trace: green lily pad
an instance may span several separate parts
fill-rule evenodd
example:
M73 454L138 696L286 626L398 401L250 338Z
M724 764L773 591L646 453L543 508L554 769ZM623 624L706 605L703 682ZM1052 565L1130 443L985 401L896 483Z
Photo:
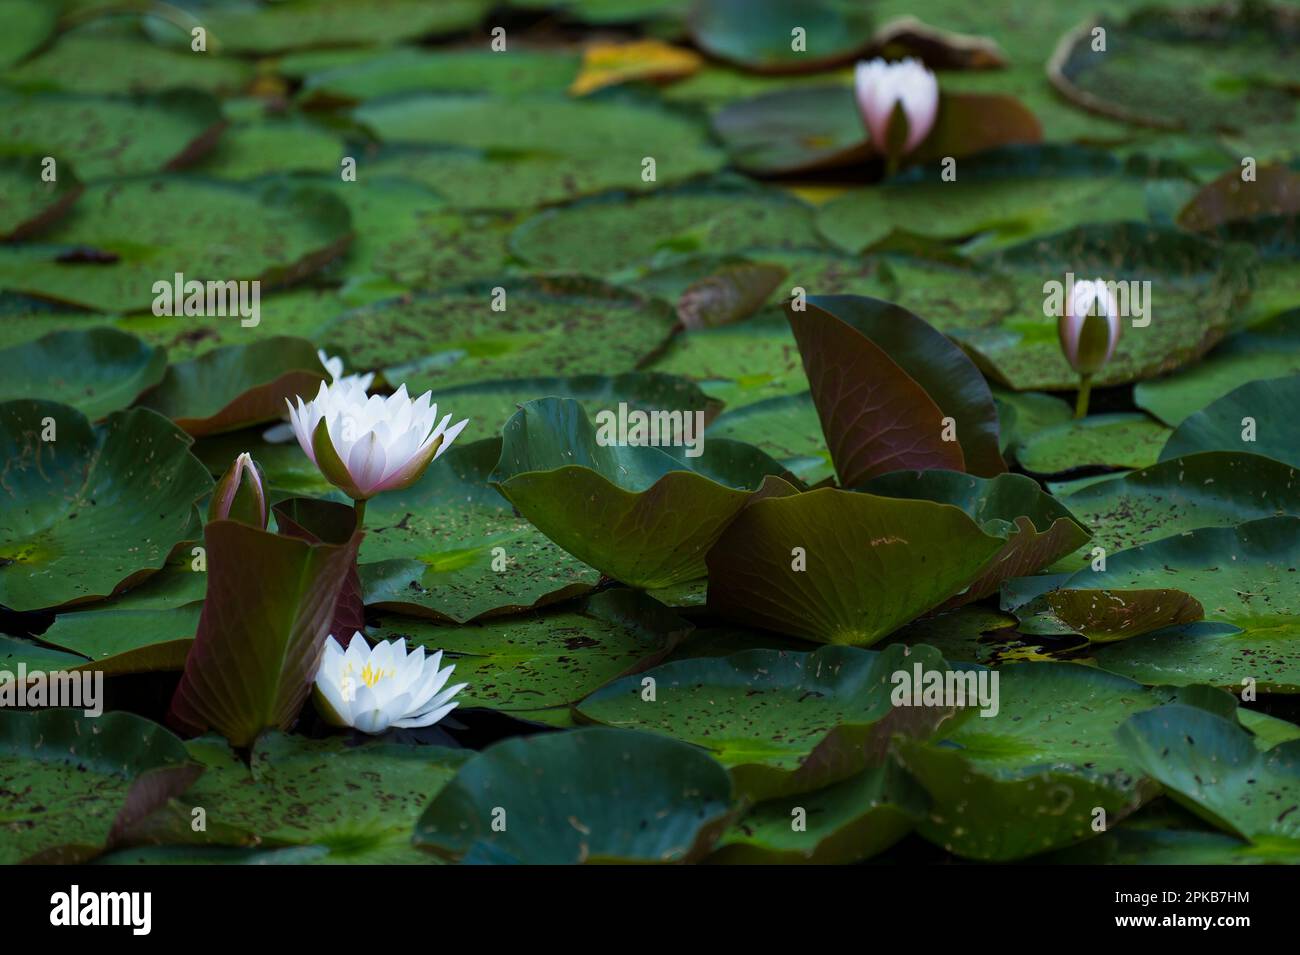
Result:
M991 320L943 330L957 339L995 380L1015 390L1074 390L1079 380L1060 349L1056 325L1068 278L1114 281L1123 328L1113 357L1094 377L1094 386L1115 385L1160 375L1197 359L1223 337L1246 290L1245 264L1236 251L1182 232L1131 223L1114 223L1082 227L1008 249L982 261L991 269L1007 276L1017 297L1014 310Z
M584 272L613 276L664 266L684 257L705 253L716 256L761 246L770 249L814 248L822 244L814 225L812 207L774 190L691 186L630 200L594 199L538 214L520 225L511 238L511 250L532 267L540 270Z
M925 792L894 763L889 762L816 792L770 800L756 806L724 833L709 861L721 864L845 864L862 861L883 852L905 836L925 811L929 803Z
M1088 223L1117 222L1146 218L1148 185L1159 181L1136 163L1127 166L1106 152L1075 146L1049 145L1008 146L957 161L957 179L945 182L939 163L915 167L879 186L856 190L821 207L816 221L823 234L840 248L856 253L880 244L897 232L952 241L991 232L983 246L1003 246Z
M1240 689L1246 679L1254 680L1265 692L1300 693L1300 600L1295 578L1300 560L1300 517L1272 517L1229 527L1204 527L1109 555L1104 571L1081 570L1065 582L1066 588L1177 589L1193 595L1204 607L1206 623L1127 640L1101 650L1096 657L1100 666L1144 682L1183 685L1202 683Z
M690 625L654 600L637 591L618 589L600 592L577 603L532 614L491 619L465 626L441 626L428 621L383 614L369 636L379 639L405 638L410 646L424 645L429 653L444 650L446 663L455 663L455 681L470 683L457 697L462 708L481 706L536 718L535 712L570 706L612 680L657 664L691 629Z
M11 241L26 238L40 231L66 213L84 190L69 163L54 167L59 173L56 182L45 182L42 176L46 169L45 157L34 154L0 155L0 235L0 239Z
M614 579L645 589L667 587L704 576L706 553L766 475L784 472L780 465L755 448L723 439L705 439L698 415L683 415L663 408L664 420L648 416L641 433L619 431L619 411L605 409L611 420L594 427L580 404L572 399L546 398L528 402L506 424L500 460L490 480L522 515L565 550Z
M0 386L0 401L38 393L47 399L71 405L93 420L130 405L137 396L160 381L167 367L166 353L161 349L147 345L130 335L106 327L97 327L82 331L53 332L33 342L0 351L0 366L6 369L6 379Z
M757 649L728 656L677 660L617 681L591 695L577 707L578 714L590 722L657 733L700 746L731 771L738 796L751 802L819 789L884 762L892 736L926 737L959 712L956 706L897 707L892 701L897 672L910 676L916 666L946 674L948 666L933 648L893 646L879 653L847 647L825 647L809 654Z
M708 427L707 436L749 443L774 458L784 467L807 484L815 484L833 477L834 468L822 434L816 408L809 392L780 396L755 402L722 414Z
M360 553L360 569L366 605L460 623L489 614L516 612L585 593L599 582L599 573L560 549L524 518L518 517L487 480L500 455L501 441L492 439L465 445L455 445L435 462L420 481L406 490L386 492L370 502L366 515L366 533Z
M1258 845L1300 853L1300 821L1294 809L1300 804L1300 743L1291 740L1262 753L1256 748L1249 733L1234 721L1194 707L1175 704L1132 716L1119 730L1119 739L1143 770L1161 782L1174 799L1218 827Z
M213 485L201 463L188 452L189 438L163 417L145 408L118 412L96 429L75 408L50 402L19 400L0 403L0 458L6 462L0 497L7 518L0 527L0 604L19 611L63 606L104 597L130 586L162 567L175 544L198 537L200 522L195 506Z
M1097 414L1051 426L1039 431L1019 445L1016 451L1017 460L1025 470L1038 474L1055 474L1083 467L1144 468L1154 464L1161 456L1161 449L1172 433L1166 426L1140 413Z
M459 289L399 299L359 309L338 317L321 333L332 351L342 350L359 368L382 368L389 380L404 381L413 394L426 388L441 389L504 378L609 374L633 370L642 356L658 345L673 323L668 307L600 283L574 279L503 279ZM492 302L499 301L503 307L495 310Z
M758 72L815 72L852 59L870 45L874 32L874 17L869 9L850 0L806 0L796 8L780 0L698 0L691 9L688 26L693 42L714 57ZM793 40L796 28L803 29L806 43L799 50Z
M965 592L952 599L952 605L978 600L998 592L1003 582L1011 578L1030 575L1087 543L1090 534L1071 511L1042 490L1035 481L1022 475L1004 474L988 479L942 470L898 472L877 477L859 488L876 495L934 501L959 507L989 534L1006 538L1006 542Z
M171 90L162 93L112 97L57 93L0 94L0 140L37 154L74 157L78 173L86 182L112 176L126 176L179 168L202 155L219 139L224 123L219 103L209 95L193 90Z
M1167 377L1138 383L1134 390L1134 401L1137 406L1175 428L1193 414L1247 382L1300 374L1300 309L1228 337L1200 362Z
M742 510L708 555L710 610L737 621L820 642L869 645L968 588L1006 541L987 533L959 508L924 500L906 500L825 488L814 491L755 500Z
M487 0L445 0L432 4L418 0L313 0L268 8L244 2L199 6L190 11L209 32L209 44L229 52L265 54L288 50L355 45L385 45L426 36L456 33L476 27L487 11ZM149 26L158 39L189 45L189 30L179 31L173 22L155 20Z
M581 58L571 53L542 50L510 50L508 57L489 50L424 49L416 47L399 47L371 54L360 60L312 71L303 78L302 95L310 102L358 102L401 93L430 90L453 91L513 95L542 92L564 93L578 74Z
M0 4L0 33L4 40L0 43L0 66L8 66L21 60L40 47L55 30L58 18L58 8L38 0L3 0Z
M1288 412L1300 398L1300 373L1286 377L1260 380L1242 385L1185 419L1171 435L1160 453L1160 460L1164 461L1203 451L1237 451L1266 456L1295 467L1300 467L1300 433L1295 416Z
M1286 87L1295 74L1291 50L1300 33L1294 12L1286 7L1252 3L1239 8L1229 5L1188 10L1142 9L1122 21L1108 17L1086 23L1064 38L1048 69L1054 85L1064 96L1087 109L1132 123L1162 128L1204 130L1245 129L1291 119L1296 107ZM1091 31L1098 26L1105 30L1106 49L1095 51Z
M1059 398L1039 392L1013 392L992 386L992 393L999 412L1000 436L1004 444L1004 451L1010 451L1014 456L1022 444L1038 432L1052 426L1070 421L1073 415L1073 409L1070 404Z
M676 20L688 9L690 0L511 0L511 7L526 9L559 9L565 17L589 24L623 24L641 21Z
M278 420L286 414L286 401L300 395L311 398L326 374L313 346L302 339L271 336L245 345L233 345L210 351L195 359L171 365L158 388L145 397L143 404L173 419L187 433L198 436L235 430L256 423Z
M809 384L790 325L783 314L773 311L733 324L675 335L647 366L656 371L677 375L696 381L707 395L723 402L729 411L766 399L807 392Z
M212 94L235 93L246 87L256 73L252 64L210 52L197 56L190 50L171 50L132 35L105 34L89 28L62 34L55 44L0 75L8 86L20 90L43 90L103 94L155 93L178 88L198 89Z
M678 409L687 412L704 411L708 420L716 414L718 403L711 400L694 384L685 379L653 372L631 372L620 375L580 375L566 378L552 377L527 378L480 382L442 390L437 393L438 401L455 410L456 417L467 417L471 420L459 440L473 440L499 435L509 419L524 402L538 397L549 396L574 398L590 415L603 408L615 408L625 402L630 410Z
M374 742L354 746L339 737L316 740L271 731L257 739L247 765L220 737L206 736L187 743L191 757L206 769L197 783L137 829L133 836L140 841L162 840L195 848L217 844L268 848L315 847L327 849L311 862L364 864L425 863L438 861L410 847L410 832L425 805L473 755L469 751L437 746ZM197 810L202 810L207 831L193 832L192 821Z
M1237 328L1259 323L1300 307L1300 215L1269 217L1247 221L1230 223L1217 231L1216 237L1223 241L1250 245L1253 255L1250 300L1237 317Z
M414 844L448 858L461 858L477 844L526 864L566 864L588 862L675 862L696 860L707 852L729 819L732 783L724 768L694 746L651 734L601 728L511 738L493 745L472 758L437 795L416 824Z
M968 356L919 317L895 305L865 296L815 296L808 297L809 312L786 309L812 386L811 390L842 482L852 486L864 476L892 469L936 466L921 447L935 452L935 459L958 462L954 469L989 477L1007 470L998 448L998 415L988 386ZM862 378L868 379L861 394L848 383L853 375L837 379L840 361L854 361ZM913 415L897 414L897 402L905 397L918 407ZM880 436L886 428L896 430L907 426L906 436L892 441ZM909 439L919 447L915 456L895 446ZM930 401L940 413L925 420L915 415L930 415ZM864 450L870 466L864 469L857 461ZM946 433L950 418L956 439ZM960 452L950 454L954 443Z
M448 146L441 154L424 153L425 162L440 155L447 199L454 201L462 188L479 197L469 204L481 208L510 208L571 199L610 189L646 191L715 171L723 165L724 156L710 144L703 130L690 118L649 103L597 98L579 100L541 95L504 97L450 92L413 94L366 103L354 110L353 118L384 142ZM519 190L523 184L528 191L493 200L499 189ZM643 178L646 157L655 160L653 179ZM507 168L501 160L502 156L515 157ZM505 167L514 184L502 181Z
M1095 644L1127 639L1167 628L1181 626L1201 620L1205 611L1197 599L1182 591L1171 589L1122 590L1064 588L1046 594L1045 598L1053 616L1068 630L1083 636Z
M933 808L917 829L925 838L962 857L983 860L1014 860L1097 836L1095 820L1111 827L1160 791L1118 741L1116 731L1130 715L1162 705L1175 696L1169 691L1147 689L1132 681L1075 664L1016 663L997 670L999 711L991 718L971 717L940 742L903 741L897 749L902 763L930 794Z
M1201 527L1229 527L1251 520L1284 515L1300 517L1300 476L1293 467L1258 455L1233 452L1204 452L1170 460L1093 485L1066 496L1061 502L1094 532L1093 540L1078 552L1060 561L1056 569L1076 571L1092 562L1092 548L1099 545L1108 554Z
M334 134L320 127L301 120L261 119L255 121L236 124L227 129L216 146L196 167L196 174L231 180L247 180L270 174L301 172L339 175L341 157L345 152L342 140Z
M275 184L232 185L175 176L137 178L88 187L71 213L41 236L50 245L0 253L0 287L107 312L151 311L158 298L172 305L173 292L154 292L155 282L174 287L174 274L181 273L186 281L261 281L264 287L292 282L310 273L340 253L349 241L349 216L343 204L313 189ZM227 322L251 321L227 299ZM257 243L214 241L214 237L258 235ZM67 251L88 249L94 254L69 256ZM173 319L181 326L188 320L183 314Z
M94 857L123 832L124 828L184 789L197 775L180 740L160 726L131 713L111 712L95 718L66 709L32 712L0 711L0 828L5 832L0 847L0 862L10 865L22 862L79 863Z
M713 116L713 129L726 146L734 166L757 175L773 175L847 166L865 162L872 154L868 133L851 87L836 85L783 89L728 104Z

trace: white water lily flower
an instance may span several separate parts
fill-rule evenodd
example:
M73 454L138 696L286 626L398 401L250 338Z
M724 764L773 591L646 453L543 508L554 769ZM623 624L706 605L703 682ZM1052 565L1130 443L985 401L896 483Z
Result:
M468 684L446 685L455 665L440 669L442 650L426 658L423 645L408 653L405 640L380 642L371 649L361 632L355 632L345 652L332 635L327 641L315 684L317 705L324 719L335 725L352 727L367 733L378 734L391 727L414 728L434 725L459 704L450 699Z
M1058 337L1066 359L1077 373L1090 376L1099 371L1113 356L1119 341L1122 325L1113 288L1100 279L1095 281L1085 280L1076 282L1058 320Z
M359 382L363 390L368 391L375 377L373 373L344 375L342 357L331 357L322 349L317 349L318 358L330 377L332 384L343 380ZM295 433L286 416L286 421L272 426L263 433L263 440L269 443L283 443L294 439Z
M855 95L875 148L883 153L887 148L889 126L896 104L900 105L907 122L907 133L901 152L910 153L931 132L937 116L939 103L939 88L936 76L917 60L909 58L893 63L879 58L858 63L855 70Z
M328 480L355 500L364 501L381 492L408 487L420 478L429 464L443 453L469 422L467 418L449 427L450 413L438 422L436 404L432 404L430 391L411 401L403 384L391 397L367 396L362 377L348 376L329 384L322 383L315 399L306 403L299 396L296 408L290 403L290 423L303 450Z

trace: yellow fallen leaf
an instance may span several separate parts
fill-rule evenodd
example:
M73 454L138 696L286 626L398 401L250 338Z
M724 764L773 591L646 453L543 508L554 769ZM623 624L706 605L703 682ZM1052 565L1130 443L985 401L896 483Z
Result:
M701 57L691 51L654 40L639 40L623 43L601 42L590 44L584 51L582 68L569 89L571 95L582 96L604 87L639 80L663 81L684 78L696 72L702 64Z

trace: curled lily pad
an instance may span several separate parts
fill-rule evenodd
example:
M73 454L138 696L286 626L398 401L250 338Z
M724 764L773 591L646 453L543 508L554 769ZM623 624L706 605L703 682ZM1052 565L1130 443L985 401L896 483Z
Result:
M22 712L5 709L0 715L0 820L5 837L0 843L0 861L12 865L20 862L75 863L88 861L125 832L131 823L148 814L190 784L198 774L180 741L160 726L129 712L111 712L95 718L70 710Z
M0 367L6 368L6 379L0 386L0 401L38 393L47 399L72 405L93 420L131 404L140 394L158 383L166 372L167 358L163 349L148 345L131 335L106 327L94 327L89 329L52 332L33 342L0 351Z
M889 303L861 296L810 296L805 311L790 307L787 313L801 353L830 451L842 483L851 486L870 476L900 469L937 467L988 475L1006 470L998 448L996 408L986 383L970 360L957 347L915 315ZM848 373L846 363L856 368Z
M883 496L930 500L959 506L988 533L1006 538L1006 542L977 579L964 592L952 600L953 605L978 600L997 592L1006 579L1032 574L1085 544L1090 536L1084 525L1065 507L1041 490L1036 481L1021 475L1003 474L989 480L951 471L935 470L919 472L900 472L880 476L861 486L860 490Z
M611 680L656 664L692 630L689 624L645 594L627 589L614 589L595 594L580 601L534 613L484 620L465 626L441 626L430 621L384 614L370 636L379 639L405 638L410 645L422 645L431 653L441 650L447 654L446 662L456 664L455 679L470 685L456 696L462 708L482 706L537 719L536 711L553 710L575 704Z
M41 235L46 245L0 254L0 286L84 307L113 312L152 311L156 301L162 308L174 304L175 274L180 273L185 281L221 281L211 298L215 310L226 315L229 322L253 321L251 285L243 288L246 316L233 303L229 282L260 281L261 291L297 280L339 255L350 239L350 219L344 204L314 189L278 183L234 185L176 176L134 178L89 186L71 214ZM213 242L213 236L259 235L258 243ZM210 315L206 285L199 311ZM172 320L181 326L187 321L183 311ZM182 290L182 306L192 293ZM167 291L154 290L161 281Z
M614 862L676 862L696 860L707 852L729 820L732 784L725 769L698 748L653 734L597 727L508 739L490 747L469 760L433 800L415 826L414 844L448 858L461 858L478 843L527 864L560 864Z
M1164 461L1203 451L1237 451L1266 456L1292 466L1300 466L1300 426L1290 410L1300 398L1300 373L1286 377L1254 381L1240 386L1184 420L1169 438L1160 453L1160 459Z
M751 502L725 531L708 556L708 608L730 619L825 643L869 645L968 588L1006 541L989 534L958 508L925 500L908 500L825 488L805 493L773 496Z
M1231 170L1205 186L1179 213L1178 224L1194 231L1209 231L1230 222L1274 215L1294 215L1300 212L1300 176L1279 163L1259 167L1253 180L1247 181L1241 170Z
M1053 615L1068 629L1085 637L1092 643L1105 643L1134 637L1169 627L1175 627L1201 620L1205 610L1195 597L1175 589L1124 590L1090 589L1061 589L1047 594L1046 599Z
M1216 826L1266 848L1300 853L1300 821L1293 810L1300 802L1300 743L1292 739L1261 753L1248 732L1235 721L1195 707L1176 704L1134 715L1120 728L1119 739L1143 770L1163 784L1174 799Z
M118 412L96 429L75 408L50 402L19 400L0 403L0 457L6 464L0 495L6 519L0 527L0 604L18 611L57 607L105 597L133 585L162 567L175 544L197 538L201 524L195 505L213 486L205 468L188 450L190 439L166 419L147 408Z
M1065 97L1089 110L1136 124L1172 129L1242 129L1273 123L1292 115L1295 107L1286 87L1294 74L1290 58L1292 45L1300 35L1300 21L1290 7L1264 3L1167 10L1158 8L1137 11L1122 22L1109 17L1085 22L1064 37L1047 68L1050 80ZM1103 29L1106 42L1098 49L1094 38L1096 29Z
M753 650L727 656L677 660L610 684L584 700L577 710L584 719L608 725L646 730L699 745L730 770L739 796L754 801L817 789L883 763L893 735L926 738L959 711L957 707L901 707L892 702L899 671L910 677L916 666L946 674L948 666L934 648L893 646L881 652L827 646L811 653Z
M1130 715L1162 705L1174 697L1172 692L1147 689L1129 680L1075 664L1016 663L998 670L997 712L989 717L973 716L940 741L903 741L899 747L900 760L930 794L933 808L917 827L922 836L967 859L1014 860L1097 836L1096 820L1112 825L1158 794L1160 788L1118 742L1116 731Z
M356 746L341 738L314 740L272 731L257 738L247 763L220 737L204 736L186 744L191 758L205 770L195 785L131 831L132 841L146 844L162 841L194 851L204 846L310 847L321 850L317 857L274 860L361 864L433 862L437 860L410 847L410 830L426 803L472 755L469 751L437 746L376 742ZM192 826L195 809L203 809L208 827L196 833Z
M502 453L499 438L454 446L431 466L420 481L406 490L386 492L373 500L367 509L366 532L359 558L365 604L383 609L460 623L489 615L518 612L586 593L600 581L597 571L566 553L514 510L489 484L489 476Z
M0 140L21 145L25 150L46 155L74 157L79 175L87 181L113 176L126 176L181 168L207 152L218 139L225 124L219 103L210 95L193 90L171 90L163 93L108 97L58 93L0 94Z
M314 347L303 339L271 336L245 345L233 345L207 352L200 357L171 365L158 388L145 397L143 404L171 418L190 435L200 436L235 430L252 424L282 419L289 401L299 394L311 398L326 375Z
M1078 570L1092 561L1091 548L1098 545L1108 554L1200 527L1231 526L1266 517L1286 515L1300 517L1300 475L1294 467L1255 454L1211 451L1175 458L1082 489L1065 497L1062 502L1092 530L1095 536L1088 546L1057 565L1060 570Z
M705 575L705 554L767 475L784 473L782 466L755 448L723 439L704 439L701 417L663 408L645 416L638 433L634 421L619 425L621 411L606 409L597 415L601 427L594 427L579 403L571 399L546 398L526 403L505 426L501 456L491 480L504 496L539 529L567 551L611 577L641 588L667 587Z
M722 864L844 864L866 860L884 851L906 835L925 811L929 802L924 790L892 761L815 792L772 799L757 805L724 833L709 861Z

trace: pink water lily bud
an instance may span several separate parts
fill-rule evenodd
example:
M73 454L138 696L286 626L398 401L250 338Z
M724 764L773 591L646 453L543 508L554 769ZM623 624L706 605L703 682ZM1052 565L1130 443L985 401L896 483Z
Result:
M1112 289L1103 281L1084 280L1075 283L1065 302L1063 311L1058 320L1058 334L1064 355L1074 370L1082 376L1090 377L1102 368L1113 356L1121 334L1121 325L1116 298Z
M322 383L314 400L306 403L299 396L296 407L290 403L290 423L302 449L330 482L357 501L364 501L385 490L404 489L417 481L430 463L443 453L468 423L468 418L448 427L452 415L448 414L440 422L429 391L412 401L403 384L391 397L367 396L363 382L355 376L345 376L328 384Z
M224 520L228 519L265 529L268 522L268 509L263 475L249 453L245 452L240 454L216 484L213 493L208 514L208 521Z
M858 64L855 71L855 93L859 107L875 148L883 153L889 150L889 128L896 106L901 108L907 127L901 151L905 154L914 150L932 130L938 113L939 91L937 79L921 62L911 58L892 63L879 58Z

